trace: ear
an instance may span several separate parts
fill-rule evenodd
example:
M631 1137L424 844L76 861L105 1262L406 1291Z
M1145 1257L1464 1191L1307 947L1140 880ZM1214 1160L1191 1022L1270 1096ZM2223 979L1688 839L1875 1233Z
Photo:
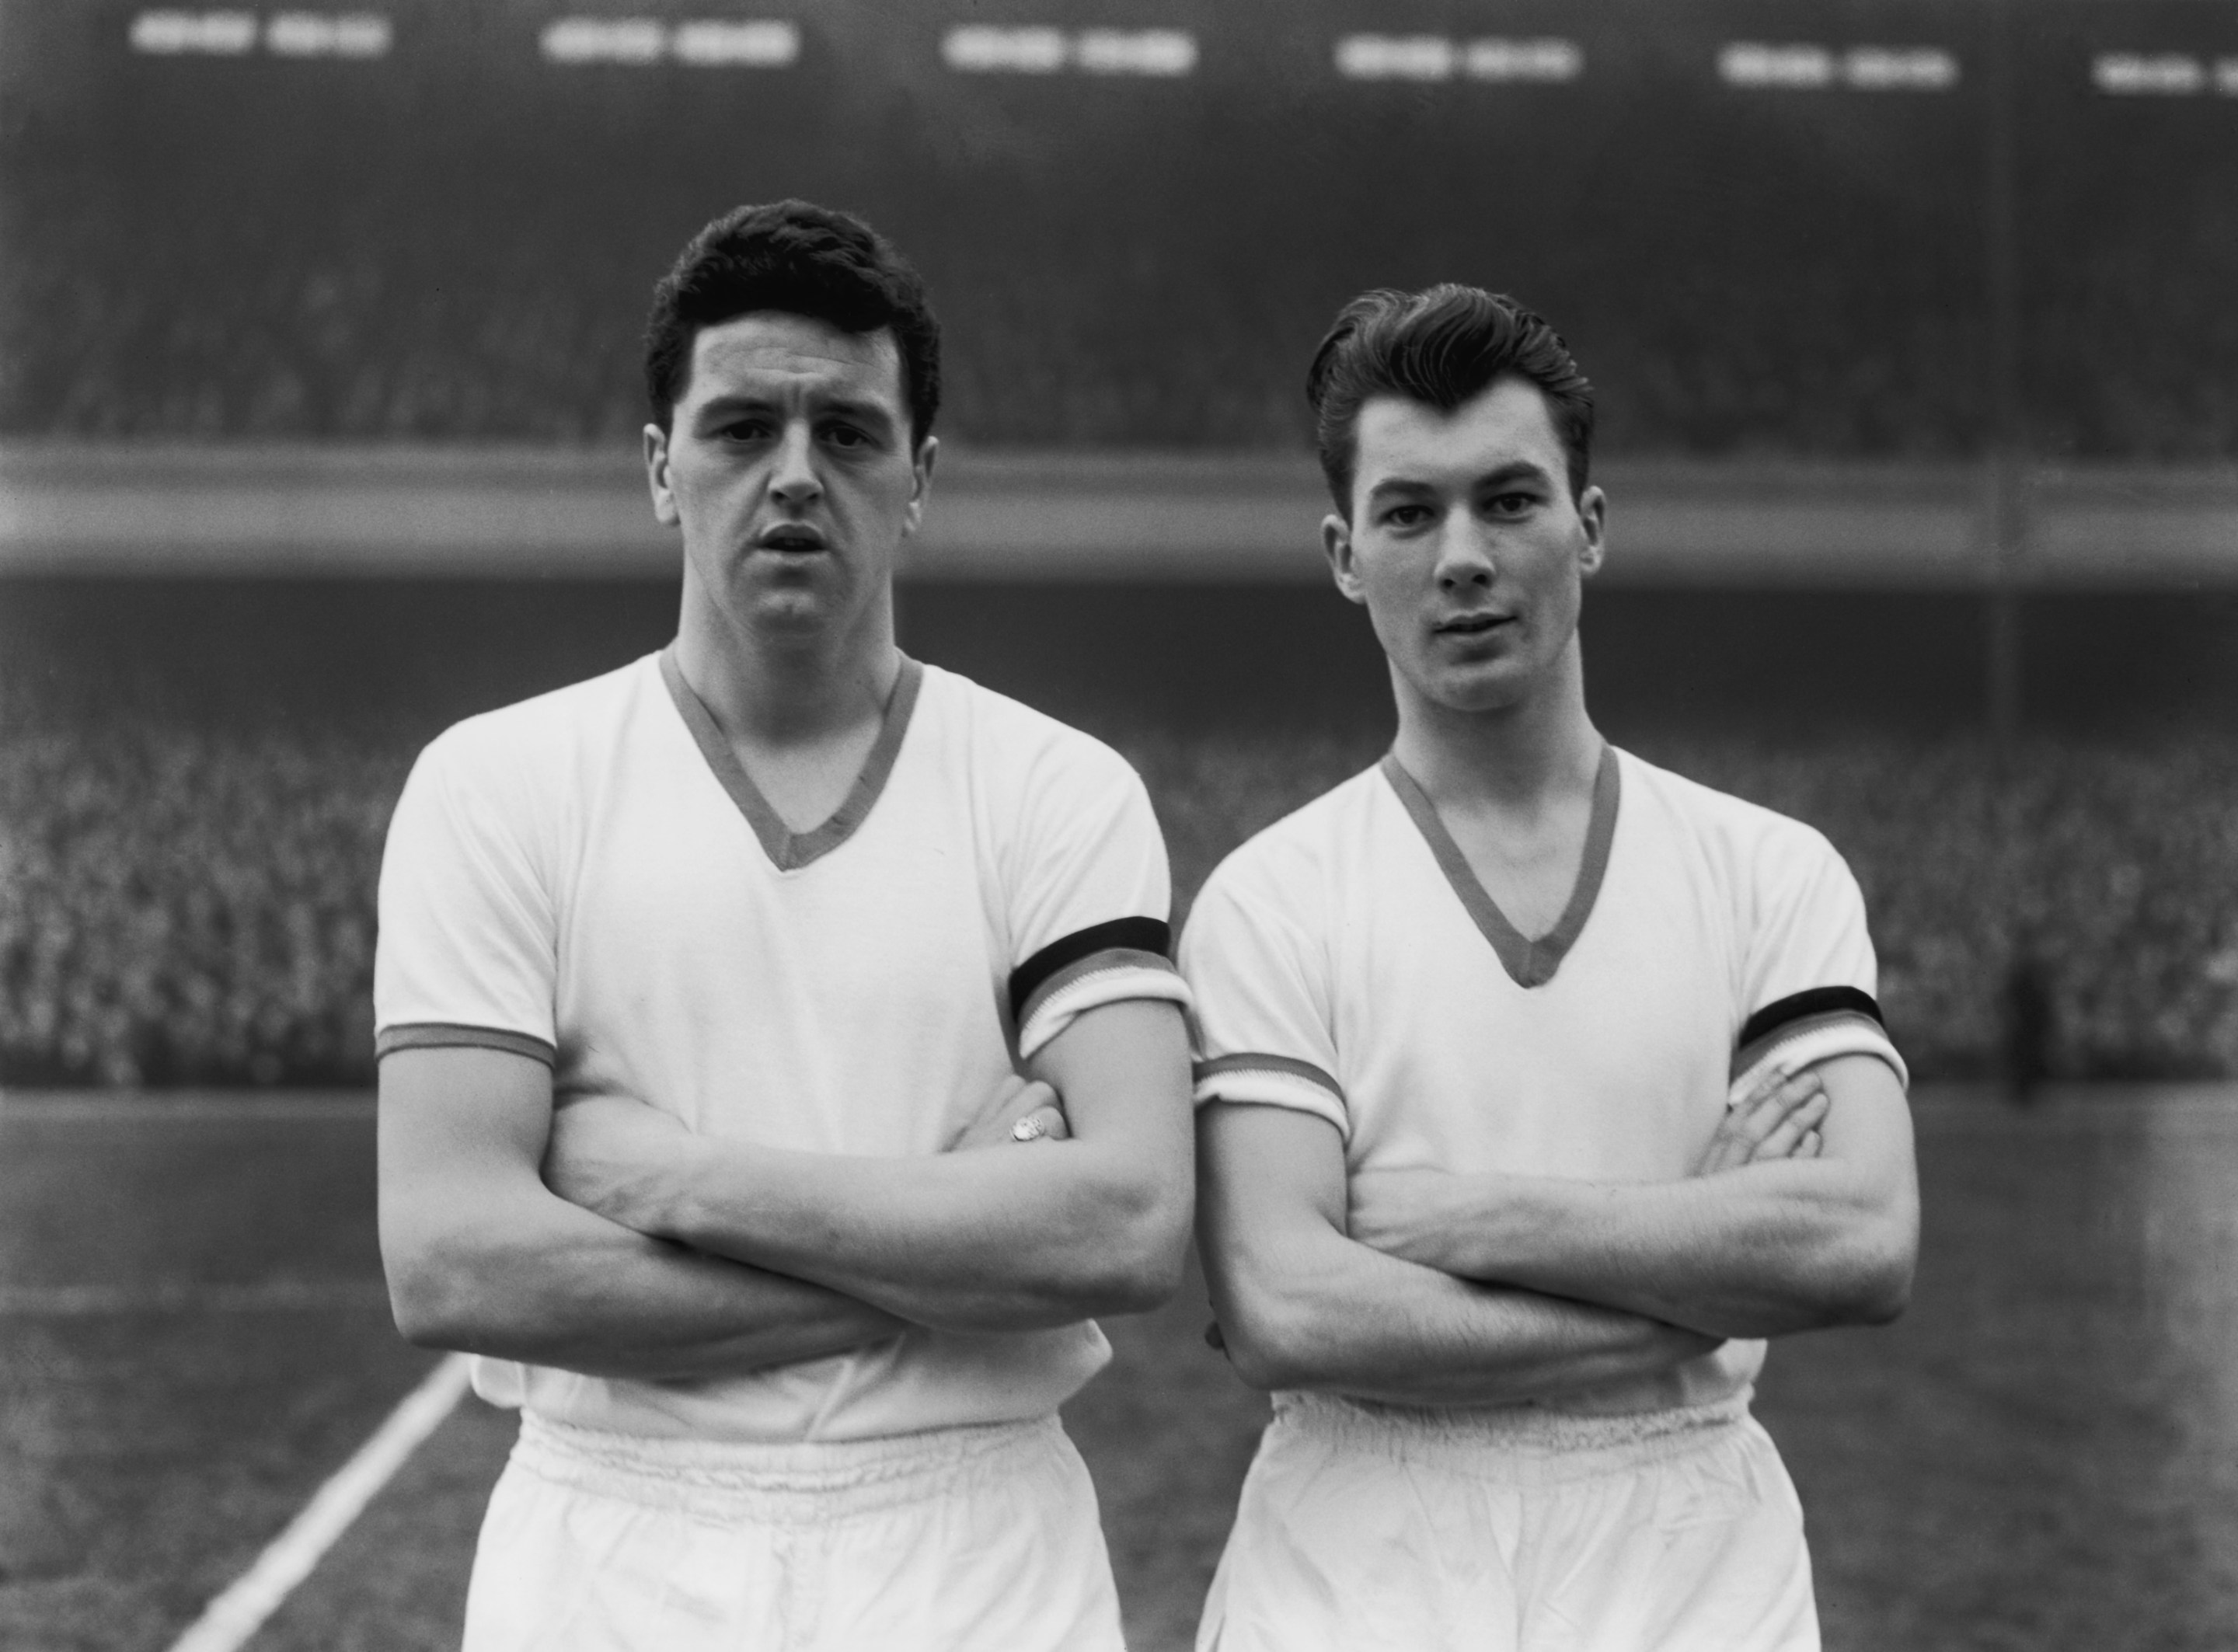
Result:
M929 436L918 446L912 460L913 479L912 492L904 513L904 534L913 536L920 528L939 447L938 438Z
M1352 532L1345 518L1333 512L1324 518L1321 524L1322 544L1334 584L1341 593L1354 604L1365 604L1364 591L1356 566Z
M1577 508L1583 532L1583 542L1578 558L1581 578L1590 578L1599 571L1604 562L1606 548L1606 495L1599 486L1589 486L1579 497Z
M680 514L669 475L669 435L656 424L647 423L643 431L644 457L648 484L656 519L665 525L677 525L680 521Z

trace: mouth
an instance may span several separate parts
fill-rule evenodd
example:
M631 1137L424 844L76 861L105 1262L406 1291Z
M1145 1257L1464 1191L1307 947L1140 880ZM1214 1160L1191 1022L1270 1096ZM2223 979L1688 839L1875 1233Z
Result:
M804 524L785 524L765 530L753 542L758 549L785 554L807 554L821 552L828 548L825 538L819 530Z
M1433 629L1437 634L1468 638L1481 637L1513 622L1513 617L1480 611L1452 616L1434 624Z

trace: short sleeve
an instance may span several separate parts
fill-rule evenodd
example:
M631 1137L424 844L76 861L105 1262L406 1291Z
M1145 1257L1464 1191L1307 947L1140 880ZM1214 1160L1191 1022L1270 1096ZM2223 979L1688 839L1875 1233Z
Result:
M548 888L526 846L526 801L505 763L483 761L454 731L429 746L414 766L391 821L381 872L374 987L377 1054L405 1048L475 1046L508 1050L550 1063L555 1061L555 924Z
M1793 1071L1841 1055L1865 1054L1884 1061L1907 1085L1909 1071L1886 1031L1876 998L1877 969L1861 892L1845 863L1819 833L1788 824L1789 829L1760 847L1753 865L1753 917L1745 948L1742 998L1745 1019L1735 1040L1730 1098L1745 1095L1774 1064Z
M1024 803L1024 829L1010 856L1007 888L1013 967L1006 987L1021 1059L1030 1058L1084 1013L1109 1003L1136 999L1164 1000L1187 1007L1188 993L1170 959L1170 879L1165 848L1146 790L1131 767L1109 749L1071 732L1035 764Z
M1288 888L1263 868L1253 876L1231 861L1208 885L1191 912L1181 949L1182 969L1194 996L1198 1039L1195 1096L1199 1106L1219 1102L1277 1106L1313 1113L1329 1121L1348 1142L1351 1132L1350 1113L1337 1074L1326 948L1313 942L1305 888Z

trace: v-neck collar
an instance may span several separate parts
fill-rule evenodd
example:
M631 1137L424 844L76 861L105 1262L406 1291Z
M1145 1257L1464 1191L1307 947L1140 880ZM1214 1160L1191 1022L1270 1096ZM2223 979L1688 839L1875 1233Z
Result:
M1620 787L1619 768L1614 749L1605 743L1595 777L1586 838L1576 881L1565 909L1553 929L1535 939L1523 936L1485 889L1424 790L1391 752L1381 760L1381 770L1422 836L1453 891L1511 978L1520 987L1533 988L1552 979L1590 916L1605 875L1617 822Z
M771 862L781 872L804 867L844 843L869 816L890 776L911 717L923 676L923 666L905 655L884 709L878 735L848 795L827 821L805 832L793 833L747 773L714 717L682 675L672 644L659 653L659 672L676 707L712 773L747 822Z

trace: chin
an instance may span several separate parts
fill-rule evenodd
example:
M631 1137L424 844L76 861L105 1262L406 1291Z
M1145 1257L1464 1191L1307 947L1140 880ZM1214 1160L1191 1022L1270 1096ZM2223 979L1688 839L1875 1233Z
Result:
M779 592L757 592L740 604L738 611L745 629L762 633L808 635L830 628L838 618L828 602L804 591Z
M1514 706L1529 698L1532 684L1527 679L1511 671L1496 668L1461 671L1447 671L1434 673L1417 682L1418 691L1428 700L1449 710L1467 713L1500 711Z

